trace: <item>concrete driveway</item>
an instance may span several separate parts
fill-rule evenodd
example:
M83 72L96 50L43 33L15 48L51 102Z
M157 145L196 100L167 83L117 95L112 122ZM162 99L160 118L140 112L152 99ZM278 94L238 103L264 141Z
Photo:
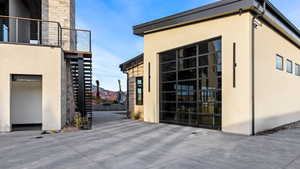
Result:
M41 138L36 138L40 132L35 131L17 132L4 134L0 134L0 169L33 169L37 168L44 169L151 169L300 169L300 128L287 130L267 136L262 136L250 137L226 134L217 131L163 124L152 124L136 121L125 120L121 118L112 121L108 121L95 125L94 130L50 135L46 135Z

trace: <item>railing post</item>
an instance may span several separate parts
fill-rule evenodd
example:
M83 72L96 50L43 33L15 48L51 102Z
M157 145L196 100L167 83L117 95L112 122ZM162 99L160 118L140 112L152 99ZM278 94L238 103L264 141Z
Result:
M18 37L19 39L18 35L18 31L19 23L18 19L14 19L16 20L16 27L15 34L16 38L16 42L17 44L19 40Z
M57 30L58 28L57 32L58 30L57 34L58 40L57 38L58 42L57 40L57 46L60 46L60 28L58 24Z
M60 36L59 34L60 38L60 47L64 48L63 47L63 37L62 39L63 32L63 28L60 26L59 25L60 29Z
M40 35L40 21L37 21L37 27L38 25L37 30L37 36L38 44L41 44L40 38L41 40Z
M92 52L92 48L91 43L92 45L92 41L91 37L92 39L91 31L89 31L89 52Z

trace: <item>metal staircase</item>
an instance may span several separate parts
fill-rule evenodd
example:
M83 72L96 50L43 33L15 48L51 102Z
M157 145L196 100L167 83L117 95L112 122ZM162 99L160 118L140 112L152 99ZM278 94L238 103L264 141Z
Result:
M66 52L65 50L65 58L68 63L69 61L72 77L72 81L74 97L75 102L76 106L76 112L79 112L84 122L82 126L80 127L83 129L91 129L92 125L92 57L91 53L85 52L87 53L81 52Z

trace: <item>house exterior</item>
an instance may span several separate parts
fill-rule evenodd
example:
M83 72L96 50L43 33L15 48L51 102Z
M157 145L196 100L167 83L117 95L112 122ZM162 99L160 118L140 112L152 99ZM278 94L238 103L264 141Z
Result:
M144 84L143 86L144 67L143 60L144 56L145 55L141 54L137 56L120 65L121 70L123 70L127 75L127 109L128 115L131 119L140 120L144 120L144 114L143 103L144 105L143 98L143 92Z
M0 132L8 132L13 130L14 126L21 125L41 125L41 130L59 130L72 121L77 111L84 118L90 121L91 107L89 98L91 89L91 71L92 57L90 39L90 31L75 29L75 0L0 0L0 76Z
M191 126L209 128L237 134L250 135L300 120L300 103L298 97L300 93L298 89L300 82L300 32L286 17L268 1L260 0L223 0L201 7L139 25L133 27L134 34L144 37L144 52L141 63L134 59L120 65L121 70L131 76L131 71L137 66L143 64L144 71L143 76L143 119L148 122L159 123L170 123ZM128 89L134 88L135 84L129 83ZM130 107L136 106L129 100ZM129 98L133 97L129 91Z

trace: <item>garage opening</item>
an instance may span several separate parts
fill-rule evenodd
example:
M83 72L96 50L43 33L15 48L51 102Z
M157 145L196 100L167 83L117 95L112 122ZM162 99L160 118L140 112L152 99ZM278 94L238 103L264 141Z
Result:
M221 58L222 54L221 49L221 38L217 38L205 41L161 53L160 54L160 122L199 127L215 129L221 130L222 98L221 94L222 84L222 73Z
M12 130L16 131L17 130L29 130L36 129L41 130L42 122L42 76L32 75L12 75L11 92L11 118Z

